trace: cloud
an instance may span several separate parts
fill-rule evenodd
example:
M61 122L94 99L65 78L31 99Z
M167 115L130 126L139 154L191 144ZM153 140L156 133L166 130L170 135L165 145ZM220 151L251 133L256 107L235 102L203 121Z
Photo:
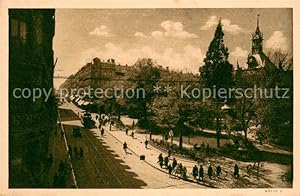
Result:
M249 53L248 51L243 49L240 47L236 47L234 51L230 52L229 56L229 60L233 65L236 69L237 60L238 62L240 67L243 68L247 68L246 60L247 62L247 57Z
M146 38L148 37L144 34L140 32L135 32L134 35L136 37L142 38Z
M209 20L202 26L199 28L202 30L207 30L212 27L216 25L217 23L218 25L218 21L216 16L210 16Z
M230 19L221 19L221 22L223 30L233 34L238 34L238 33L243 31L243 29L236 24L232 24ZM207 30L214 26L218 24L219 20L216 16L210 16L208 20L205 24L200 27L201 30Z
M162 36L167 37L185 39L195 38L199 37L195 34L190 33L184 30L183 25L181 22L177 22L169 20L165 20L167 21L163 21L160 25L164 30L163 32L161 31L154 31L150 34L154 37L157 38L161 38Z
M100 25L100 27L96 27L93 31L89 32L90 35L100 36L109 37L113 35L110 33L110 29L108 27L104 25Z
M287 39L281 31L274 31L271 37L267 40L266 41L266 48L272 49L275 50L279 49L286 50L287 50L288 46L287 45Z
M163 32L159 31L154 31L150 34L155 38L162 38L163 34Z
M84 66L87 62L91 62L94 57L98 57L103 60L106 60L115 56L115 54L118 54L118 57L115 62L125 65L125 64L132 65L140 58L151 58L157 61L157 63L163 66L168 67L173 70L181 70L196 73L198 73L199 67L203 61L203 57L202 52L200 48L189 45L184 46L180 51L177 51L172 48L166 48L161 51L158 51L149 46L145 46L138 48L133 48L125 49L118 45L110 42L105 44L103 48L92 48L82 52L80 61Z

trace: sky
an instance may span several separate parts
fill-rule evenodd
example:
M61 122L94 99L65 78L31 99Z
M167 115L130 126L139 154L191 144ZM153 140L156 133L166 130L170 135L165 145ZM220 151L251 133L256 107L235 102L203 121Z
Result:
M260 14L259 25L264 37L263 49L266 54L271 51L280 50L278 49L292 53L292 9L275 8L261 9L216 9L206 8L180 9L175 9L56 9L55 20L56 18L54 42L54 57L58 59L55 69L55 76L68 76L75 73L83 66L95 57L105 60L113 57L117 63L132 65L140 58L152 58L160 65L175 70L187 72L198 73L199 67L203 65L203 60L213 36L216 26L220 18L223 26L225 46L229 48L229 60L235 67L237 60L242 67L247 68L246 60L251 48L251 34L255 31L257 22L257 15ZM65 81L63 79L55 79L54 84L56 88Z

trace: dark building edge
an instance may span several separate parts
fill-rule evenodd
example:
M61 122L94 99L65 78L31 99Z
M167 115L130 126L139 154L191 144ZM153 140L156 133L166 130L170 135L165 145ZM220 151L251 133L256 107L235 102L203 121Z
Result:
M9 188L47 187L46 176L47 174L45 161L48 154L48 149L49 133L56 128L56 120L57 116L56 105L53 90L53 74L54 70L53 57L53 40L55 29L55 9L9 9ZM31 99L17 98L13 96L14 88L28 89L39 88L44 89L49 92L51 90L51 95L47 101L45 101L45 95L35 101Z

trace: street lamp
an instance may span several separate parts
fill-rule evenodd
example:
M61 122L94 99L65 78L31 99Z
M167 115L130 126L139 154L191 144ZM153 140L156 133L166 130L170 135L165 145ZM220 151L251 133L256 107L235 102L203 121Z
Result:
M219 108L217 108L217 125L216 129L217 137L217 146L219 149L220 145L220 140L221 130L220 115ZM227 105L227 99L226 101L225 99L224 104L221 108L221 111L228 111L230 108L231 110L230 106Z

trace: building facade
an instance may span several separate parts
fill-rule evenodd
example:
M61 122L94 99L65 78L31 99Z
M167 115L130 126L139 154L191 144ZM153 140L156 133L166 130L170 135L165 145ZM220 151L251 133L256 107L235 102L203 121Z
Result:
M45 186L45 176L44 178L45 161L48 155L48 149L49 133L55 129L56 123L56 105L54 96L52 94L47 100L44 95L34 101L31 97L27 98L23 97L20 98L21 90L28 89L31 91L35 88L43 89L48 92L53 90L53 74L54 68L52 42L55 30L55 9L10 9L9 12L9 187L41 187Z
M71 92L71 89L75 90L81 88L85 89L89 88L94 89L100 88L103 89L117 87L122 87L130 77L133 71L133 67L131 66L116 64L115 59L102 60L96 57L90 62L81 68L78 72L73 75L69 76L67 80L60 86L61 90L63 88L68 89L68 92Z

